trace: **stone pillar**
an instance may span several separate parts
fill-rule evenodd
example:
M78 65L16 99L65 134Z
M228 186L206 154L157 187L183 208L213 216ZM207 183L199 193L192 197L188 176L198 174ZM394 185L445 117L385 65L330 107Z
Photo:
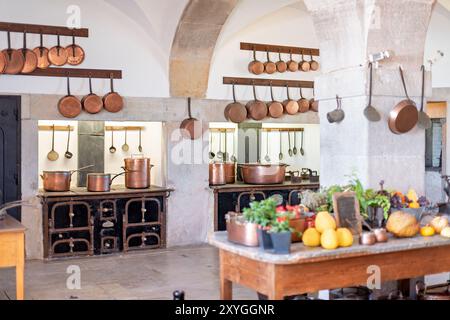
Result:
M389 130L388 123L389 111L405 97L398 69L401 65L405 72L407 85L410 97L420 105L421 83L421 74L420 70L423 60L425 40L434 0L304 0L313 18L317 37L320 42L322 73L315 81L317 98L320 102L321 140L321 185L343 184L349 180L345 177L355 172L366 187L377 188L380 180L385 180L387 186L405 191L410 187L414 187L420 194L424 192L425 158L425 147L424 130L417 128L404 135L395 135ZM394 52L393 58L380 63L379 69L374 70L374 94L372 105L378 109L382 117L380 122L369 122L364 116L363 111L368 102L368 55L386 50ZM342 105L346 115L345 120L339 124L330 124L325 115L336 107L336 94L343 98ZM430 96L431 88L430 75L427 74L426 94Z

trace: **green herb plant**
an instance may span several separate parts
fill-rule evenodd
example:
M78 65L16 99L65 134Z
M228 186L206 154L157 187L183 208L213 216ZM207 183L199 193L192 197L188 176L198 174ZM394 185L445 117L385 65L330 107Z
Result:
M276 216L276 207L277 205L275 199L269 198L261 201L254 201L250 203L250 207L243 210L243 215L246 221L257 224L262 227L267 227L271 225Z

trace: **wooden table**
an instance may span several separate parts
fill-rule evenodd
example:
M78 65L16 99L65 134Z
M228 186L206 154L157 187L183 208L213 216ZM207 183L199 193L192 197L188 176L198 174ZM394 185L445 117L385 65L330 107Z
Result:
M7 214L5 219L0 221L0 268L12 267L16 267L16 300L24 300L24 265L25 247L24 249L25 231L27 229L16 220Z
M381 282L408 279L431 274L450 272L450 240L439 236L424 238L419 236L411 239L391 239L388 243L371 246L355 245L349 248L341 248L337 250L327 250L320 248L308 248L301 244L292 244L292 253L288 255L275 255L261 251L257 248L248 248L228 242L226 232L216 232L210 236L209 243L219 248L220 252L220 266L221 300L232 300L232 283L240 284L268 296L270 300L280 300L285 297L331 289L361 285L366 285L369 277L368 267L376 265L381 269Z

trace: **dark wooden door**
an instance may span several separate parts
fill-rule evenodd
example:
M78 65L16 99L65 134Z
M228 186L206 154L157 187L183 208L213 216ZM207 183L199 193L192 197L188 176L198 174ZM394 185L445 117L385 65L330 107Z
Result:
M0 96L0 204L2 204L21 199L20 174L20 165L21 161L20 150L21 143L20 112L20 97L12 96ZM19 209L11 209L7 212L17 219L21 218Z

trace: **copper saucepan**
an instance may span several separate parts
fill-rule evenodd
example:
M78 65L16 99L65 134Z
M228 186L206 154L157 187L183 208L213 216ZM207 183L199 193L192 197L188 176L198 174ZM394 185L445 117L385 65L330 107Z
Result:
M84 110L89 113L91 114L95 114L100 112L103 108L103 101L99 96L94 93L93 94L92 85L92 80L90 76L89 78L89 87L90 93L84 97L81 101Z
M150 158L141 157L137 157L133 154L130 158L124 159L125 166L123 168L125 171L125 184L126 188L131 189L145 189L150 187L151 183L151 170L154 166L150 162Z
M253 61L250 62L248 66L248 68L249 72L254 74L257 75L261 75L264 71L264 65L261 61L257 60L256 53L255 49L253 49Z
M31 50L27 48L27 34L25 31L23 34L23 45L22 52L24 59L24 65L21 71L21 72L26 74L31 73L36 70L38 63L38 59L35 53Z
M301 98L298 101L299 109L299 113L304 113L308 112L310 108L310 104L308 99L304 98L303 94L302 89L303 88L299 87L300 95Z
M267 105L263 102L257 99L256 92L256 88L253 81L253 92L254 100L249 101L246 105L246 108L248 112L248 116L252 119L257 121L261 121L262 120L267 116L268 112Z
M59 100L58 105L58 109L60 113L60 114L67 118L75 118L81 113L82 107L80 100L76 97L71 94L70 89L70 80L68 76L67 79L67 88L68 94Z
M84 61L85 57L85 52L81 46L77 45L75 40L75 36L73 34L72 39L72 44L66 47L66 50L68 54L67 64L74 66L79 65Z
M122 110L124 106L124 102L122 97L121 96L121 95L114 91L114 85L113 76L111 73L110 78L110 83L111 91L103 97L103 102L105 110L112 113L116 113Z
M279 118L283 115L284 111L283 105L281 102L277 101L274 99L272 82L270 82L270 88L271 98L271 102L268 103L268 110L270 117L275 118Z
M247 116L247 110L244 105L243 105L239 102L236 100L235 89L235 83L233 83L232 92L233 90L233 102L227 105L224 112L224 115L227 120L232 122L235 123L241 123L246 120Z
M51 64L51 63L48 58L48 52L49 52L48 48L44 47L43 44L43 35L41 32L40 37L40 46L33 49L33 51L36 55L38 60L37 67L37 68L42 69L47 69Z
M298 113L299 111L299 106L297 101L291 99L289 91L289 87L286 83L287 98L288 99L283 102L284 110L284 112L290 115L294 115Z
M62 47L60 43L60 35L57 35L57 45L51 48L48 53L48 58L51 63L56 66L62 66L66 64L68 59L68 53L66 49L67 48Z
M71 177L74 172L81 171L89 168L94 166L90 165L75 170L69 171L44 171L41 177L43 180L43 186L45 191L52 192L66 192L70 190Z
M399 67L402 83L405 93L407 99L400 101L394 108L390 113L389 120L388 124L391 131L396 134L403 134L408 132L413 129L416 125L418 121L418 110L416 105L414 101L409 98L402 68Z
M111 174L99 173L91 173L87 174L87 190L90 192L109 192L111 188L112 181L116 178L124 174L125 174L125 170L124 172L117 174L112 177L111 178Z
M203 133L203 131L201 127L201 122L199 122L196 118L192 117L191 108L191 98L189 97L187 101L188 101L188 118L183 120L180 126L181 135L186 139L195 140L201 137Z
M278 62L276 62L277 71L280 73L282 73L286 72L288 67L286 62L282 60L281 53L279 50L278 54L279 58Z
M267 61L264 63L265 71L268 74L272 74L276 72L277 71L277 67L275 63L271 61L270 56L270 55L269 51L266 51L267 57Z

